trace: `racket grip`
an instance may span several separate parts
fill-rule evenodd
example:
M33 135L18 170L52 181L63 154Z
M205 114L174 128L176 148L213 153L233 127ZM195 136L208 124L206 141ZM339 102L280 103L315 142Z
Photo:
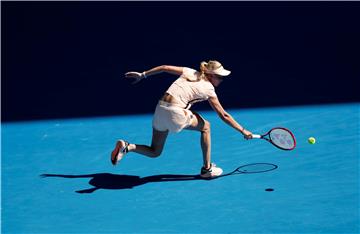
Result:
M255 138L260 139L261 137L261 135L256 134L252 134L252 138Z

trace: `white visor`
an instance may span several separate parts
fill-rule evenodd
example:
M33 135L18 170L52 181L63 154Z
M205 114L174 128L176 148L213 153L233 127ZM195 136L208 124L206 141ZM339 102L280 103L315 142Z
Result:
M231 72L231 71L224 69L223 66L220 67L215 70L211 70L213 71L208 70L207 72L211 74L214 74L222 76L228 76Z

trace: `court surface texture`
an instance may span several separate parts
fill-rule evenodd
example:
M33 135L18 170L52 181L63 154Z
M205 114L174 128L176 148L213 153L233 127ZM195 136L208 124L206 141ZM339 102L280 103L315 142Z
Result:
M162 155L155 160L130 152L115 168L110 161L110 154L117 139L123 138L133 143L150 144L152 115L115 116L111 117L2 123L2 162L1 167L2 187L2 233L9 233L359 233L359 104L326 105L249 109L228 109L232 116L253 133L265 133L273 127L282 126L292 130L297 140L297 147L292 151L283 151L260 139L246 140L237 132L221 121L214 112L199 112L211 122L212 146L212 160L227 173L240 166L269 164L278 166L273 170L266 172L231 175L212 180L202 180L197 176L202 165L202 158L198 131L185 131L169 136ZM313 146L307 140L311 135L318 141Z

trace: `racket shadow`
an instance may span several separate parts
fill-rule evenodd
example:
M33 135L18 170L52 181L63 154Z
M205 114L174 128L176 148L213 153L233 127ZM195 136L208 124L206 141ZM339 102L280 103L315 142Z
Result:
M90 178L88 183L93 187L85 189L74 191L81 194L86 193L92 193L100 189L109 189L114 190L129 189L149 183L164 182L189 181L199 180L208 181L221 178L232 175L243 174L247 174L243 172L239 172L239 168L245 168L250 166L248 165L257 165L255 164L248 164L237 168L233 171L229 173L224 174L218 177L210 179L205 179L197 175L164 174L142 177L134 175L121 175L109 173L99 173L79 175L50 174L43 174L39 176L43 178L54 177L72 179ZM262 173L266 171L259 171L257 172L247 172L250 173ZM277 168L277 166L273 164L268 164L276 167L273 170Z
M242 174L256 174L269 172L274 170L278 168L278 166L274 164L270 163L251 163L253 164L248 164L240 166L231 172L227 173L224 174L218 177L212 179L217 179L222 178L228 176Z

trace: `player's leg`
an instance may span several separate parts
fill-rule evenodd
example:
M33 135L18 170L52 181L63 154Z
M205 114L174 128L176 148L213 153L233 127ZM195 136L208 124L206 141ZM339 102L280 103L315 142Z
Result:
M111 156L111 160L114 165L120 160L121 160L126 153L130 152L134 152L150 157L159 157L162 151L168 135L168 131L159 131L153 128L152 142L150 146L144 145L133 144L129 143L124 140L118 140L114 149L112 152Z
M129 152L134 152L150 157L154 158L160 156L162 152L168 135L168 131L159 131L153 128L152 142L150 146L144 145L133 144L129 144Z
M201 133L200 140L202 150L203 158L203 166L201 169L201 176L205 178L208 178L217 176L221 175L223 171L222 170L221 168L216 167L216 165L211 163L211 133L210 122L204 119L202 116L195 112L192 113L197 117L193 119L189 127L185 129L198 131Z
M203 155L203 163L205 168L209 168L211 163L211 138L210 127L210 123L197 113L193 112L196 118L193 118L190 126L185 129L189 130L193 130L198 131L201 133L200 141Z

